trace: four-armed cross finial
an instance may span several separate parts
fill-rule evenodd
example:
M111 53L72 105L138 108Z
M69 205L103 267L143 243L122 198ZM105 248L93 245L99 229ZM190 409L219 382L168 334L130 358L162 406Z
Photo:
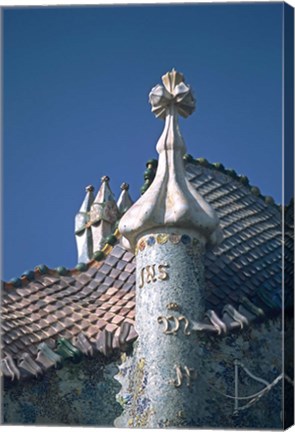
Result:
M175 105L177 112L182 116L186 118L195 110L196 102L191 89L188 85L184 83L184 76L173 68L171 72L166 73L162 78L163 86L159 84L153 87L149 95L149 101L152 106L152 111L156 117L164 119L166 116L168 107Z

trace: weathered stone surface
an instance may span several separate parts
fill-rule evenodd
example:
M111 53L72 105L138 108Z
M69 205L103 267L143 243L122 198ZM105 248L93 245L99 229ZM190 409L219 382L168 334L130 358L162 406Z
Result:
M181 412L188 422L197 408L196 401L199 390L195 381L198 365L197 346L193 337L185 327L185 321L189 322L189 318L201 319L204 313L204 285L203 246L191 233L174 231L163 233L151 234L142 238L139 242L146 242L146 247L137 254L137 278L136 329L139 336L138 348L136 352L136 361L144 363L143 371L147 374L147 385L145 396L148 401L149 419L147 423L148 427L161 427L167 419L173 426L183 425L184 420L179 418L176 413ZM170 304L174 304L174 310L169 309ZM165 322L168 322L168 328L165 332Z
M77 425L84 426L88 425L113 426L113 421L120 413L122 409L116 401L115 396L121 386L113 377L118 371L117 365L118 357L114 356L107 360L100 355L90 359L84 358L83 362L77 364L68 361L61 370L48 370L46 374L40 377L13 383L9 380L5 380L3 388L2 409L2 422L7 425L12 424L33 425Z
M69 360L61 370L48 370L45 375L33 379L14 382L6 379L3 386L2 409L2 421L6 424L65 425L83 425L112 426L114 419L120 415L122 408L119 404L128 409L128 417L125 424L129 427L145 427L148 419L148 400L145 396L147 373L144 360L140 358L136 361L131 354L123 354L120 361L116 356L105 361L102 357L90 359L84 358L83 362L75 364ZM271 383L282 373L281 338L281 327L280 318L261 325L252 326L244 331L219 338L206 336L197 340L199 363L195 384L199 390L197 410L192 421L192 426L200 428L229 428L282 429L281 415L282 405L282 382L280 381L251 406L234 414L235 406L234 400L223 395L234 396L234 360L239 359L255 375ZM240 368L239 373L239 395L248 396L262 389L264 385L253 380ZM292 334L293 323L288 321L285 335L287 342ZM285 365L287 375L292 376L293 367L291 357ZM285 388L290 396L292 390L292 385L285 379ZM137 395L138 405L131 405L131 394ZM241 409L249 400L238 402ZM169 426L166 418L161 425ZM288 407L293 406L289 395ZM176 337L168 334L169 339ZM122 389L117 381L124 385Z
M186 417L184 412L176 407L172 419L164 416L160 419L159 427L184 427L227 429L279 429L283 428L282 373L282 358L281 351L282 333L281 320L278 318L265 324L252 326L241 333L233 333L220 338L213 336L204 335L194 340L197 348L198 364L196 370L197 374L194 383L197 389L197 396L192 391L190 395L195 397L196 410L190 418ZM118 426L139 427L147 427L153 414L150 401L147 395L147 384L150 377L151 368L147 366L147 359L140 355L136 358L124 355L116 378L123 385L117 399L124 409L124 414L114 423ZM235 403L235 360L240 361L250 373L261 380L267 381L270 385L270 389L266 390L266 385L250 377L241 366L238 370L238 397L244 398ZM285 408L286 412L291 411L292 403L292 384L285 379L285 388L288 392L288 404ZM286 339L292 335L293 324L289 321L286 331ZM285 373L292 378L292 360L286 366ZM166 403L173 406L174 400L168 397ZM135 344L135 351L138 352L138 340ZM181 387L175 389L175 392L182 391ZM137 404L133 402L132 397L136 398ZM176 338L172 334L165 337ZM258 393L259 397L252 397Z

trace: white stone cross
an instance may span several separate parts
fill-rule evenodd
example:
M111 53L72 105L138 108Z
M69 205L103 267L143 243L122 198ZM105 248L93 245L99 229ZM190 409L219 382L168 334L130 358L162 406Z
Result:
M152 111L156 117L164 119L166 117L167 109L170 105L175 105L177 112L182 116L186 118L195 110L196 102L191 89L188 85L184 83L184 76L173 68L171 72L166 73L162 78L163 86L159 84L153 87L149 95L149 101L152 106Z

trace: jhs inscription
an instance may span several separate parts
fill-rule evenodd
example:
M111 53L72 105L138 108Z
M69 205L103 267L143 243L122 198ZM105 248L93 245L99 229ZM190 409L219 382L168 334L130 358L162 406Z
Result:
M150 265L143 267L140 271L140 275L139 288L142 288L146 282L147 283L155 282L158 280L164 280L168 279L169 275L165 269L169 268L169 264L165 263L159 265L155 264Z

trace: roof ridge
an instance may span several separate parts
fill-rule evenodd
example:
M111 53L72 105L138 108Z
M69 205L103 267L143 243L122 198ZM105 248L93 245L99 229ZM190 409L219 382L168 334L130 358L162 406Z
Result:
M37 265L34 270L30 270L26 271L19 277L13 278L7 282L4 281L2 285L4 290L8 290L14 288L21 288L25 287L27 283L36 279L42 275L47 274L53 276L55 275L68 276L82 272L86 271L93 263L100 262L102 265L102 261L106 258L113 249L118 242L121 237L118 227L118 220L115 225L115 229L114 233L108 236L104 241L104 245L101 249L94 252L91 260L87 263L79 262L75 267L70 269L63 266L59 266L53 269L50 268L44 264Z
M217 162L211 163L205 158L198 158L194 159L190 154L185 154L183 158L187 163L192 163L196 165L200 165L223 173L230 176L230 177L239 182L244 186L248 188L252 194L261 199L268 205L273 205L279 208L281 205L276 203L273 197L271 196L261 194L259 187L254 185L251 185L248 176L244 175L240 175L233 169L229 168L225 168L221 162Z
M54 269L51 269L43 264L37 266L32 270L25 271L20 277L13 278L7 282L3 282L3 289L20 288L26 286L26 284L43 274L56 275L56 274L66 276L86 271L93 263L102 261L111 251L121 237L121 235L118 229L119 218L115 225L115 231L105 239L105 245L99 250L95 251L91 260L87 263L78 263L74 268L70 269L63 266L59 266ZM293 206L294 199L292 197L289 203L284 206L277 204L271 196L266 196L262 195L259 188L250 184L248 177L244 175L238 175L234 169L226 169L223 164L219 162L210 163L206 158L194 158L191 154L186 154L182 157L186 163L191 163L195 165L199 165L225 174L231 177L249 189L252 194L263 200L265 204L273 206L280 210L284 207L284 211L286 211ZM155 176L158 163L157 159L151 159L146 162L146 169L144 173L144 178L145 182L141 188L141 194L144 194L151 184Z
M205 158L195 158L190 154L185 154L183 158L185 162L194 164L195 165L200 165L204 167L218 171L230 176L230 177L239 182L244 186L248 188L252 194L261 199L268 205L272 205L280 209L282 208L282 205L275 202L274 198L270 196L261 194L259 187L250 184L249 178L244 175L238 175L234 169L226 168L224 166L221 162L217 162L211 163ZM146 166L147 168L144 173L144 178L145 182L141 188L141 194L145 193L151 184L154 178L158 163L157 159L151 159L147 161ZM284 208L285 211L292 203L292 197L290 201Z

